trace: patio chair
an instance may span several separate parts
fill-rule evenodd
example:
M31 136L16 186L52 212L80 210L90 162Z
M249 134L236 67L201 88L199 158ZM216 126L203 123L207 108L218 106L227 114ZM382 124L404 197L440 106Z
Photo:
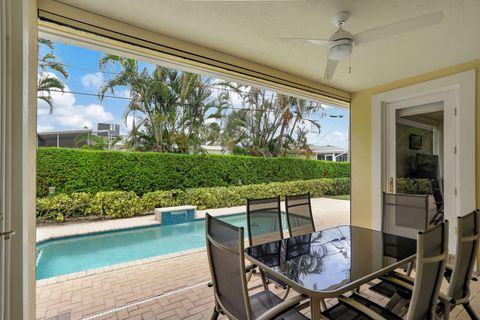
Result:
M248 236L250 246L260 245L265 243L283 239L283 231L280 204L280 197L270 197L272 198L252 199L247 199L247 214ZM286 290L285 297L287 297L290 288L282 281L269 274L267 274L260 270L265 290L268 290L268 286L269 282L273 282L276 285Z
M431 319L440 319L436 312L438 304L438 298L448 254L448 221L440 222L437 226L425 231L419 231L417 239L417 276L414 284L411 288L411 299L405 319L408 320ZM322 313L325 318L330 319L340 319L344 320L355 319L382 319L394 320L403 319L402 317L390 310L375 303L367 298L355 293L348 297L340 296L337 304Z
M315 232L315 227L312 214L310 193L299 195L287 195L285 199L285 203L287 218L288 225L290 237L293 237L310 233Z
M230 319L256 319L260 320L267 319L280 319L303 320L308 319L295 309L307 297L299 295L284 301L270 291L261 291L249 296L245 274L244 239L244 229L237 227L215 218L206 213L206 241L208 258L213 285L215 301L215 308L211 319L217 319L220 314L224 314Z
M458 222L457 226L458 230L455 262L453 267L448 265L446 266L445 277L449 283L448 291L446 295L440 294L440 299L444 308L438 310L440 315L445 319L449 319L449 313L456 306L461 305L469 315L471 319L479 319L479 317L474 311L469 304L470 290L470 284L471 280L477 280L471 275L476 261L480 238L480 215L478 209L462 217L458 217ZM403 297L408 299L411 294L411 288L416 280L406 276L400 277L384 277L383 280L389 282L398 291L403 291Z
M283 233L280 203L280 197L270 197L272 198L254 199L247 199L247 215L248 233L249 245L252 246L283 239Z
M383 199L382 222L382 231L387 233L410 238L415 239L417 232L427 230L429 223L429 216L431 212L429 205L428 195L401 194L402 193L395 194L383 192Z
M401 193L395 194L383 192L383 198L382 221L382 232L395 235L414 239L418 231L424 231L428 229L429 225L429 216L431 213L428 195L402 194ZM391 298L395 293L395 287L388 282L382 281L370 287L371 290ZM409 263L406 267L406 272L409 277L413 269L413 263ZM402 277L396 271L392 271L388 275Z
M479 317L472 308L469 303L470 291L470 283L472 279L477 280L471 276L477 257L480 239L480 212L476 210L465 216L457 218L457 226L458 230L455 261L453 268L447 265L446 277L449 282L449 288L446 296L440 296L444 306L444 319L449 319L449 311L458 305L462 305L465 310L472 319L479 319Z

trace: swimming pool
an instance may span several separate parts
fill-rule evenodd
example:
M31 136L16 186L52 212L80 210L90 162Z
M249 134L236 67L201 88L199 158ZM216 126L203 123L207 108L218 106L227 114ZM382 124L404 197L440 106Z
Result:
M205 219L199 219L187 223L168 225L156 225L82 235L66 237L48 240L37 243L36 278L38 280L71 273L103 267L112 265L192 249L205 247ZM246 217L244 213L219 217L225 221L234 225L246 228ZM282 226L286 227L284 214Z

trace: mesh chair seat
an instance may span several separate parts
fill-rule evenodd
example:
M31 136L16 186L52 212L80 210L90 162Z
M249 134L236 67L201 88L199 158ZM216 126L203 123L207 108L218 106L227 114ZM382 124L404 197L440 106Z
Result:
M333 307L321 313L330 319L343 320L370 320L371 318L365 314L358 310L353 308L348 304L341 301ZM354 300L360 303L376 313L382 317L387 320L398 320L402 319L402 318L381 306L357 294L352 294L349 298Z
M283 231L280 206L280 197L272 197L274 198L252 199L247 199L247 212L248 234L249 242L250 246L253 246L277 240L283 239Z
M428 195L398 194L384 193L383 192L383 199L382 226L382 231L387 233L410 238L415 239L418 231L424 231L428 229L429 223L429 217L435 215L435 209L429 206L429 199Z
M260 316L269 310L283 302L284 301L274 294L269 291L261 291L249 297L253 315L256 318ZM307 320L308 318L294 309L291 309L272 319L279 320L283 319L286 320Z
M310 195L308 192L307 194L288 196L286 196L285 204L288 224L290 236L293 237L306 234L311 233L315 231L315 227L312 214Z

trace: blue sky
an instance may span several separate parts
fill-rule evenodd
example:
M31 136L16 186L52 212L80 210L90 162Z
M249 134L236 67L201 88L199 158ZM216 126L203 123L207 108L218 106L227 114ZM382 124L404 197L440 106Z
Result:
M113 76L113 73L101 72L97 61L105 54L101 52L62 43L55 43L55 53L69 73L69 77L65 81L67 91L91 94L96 96L67 93L52 93L55 105L54 114L49 114L48 106L43 102L39 100L37 128L39 132L82 129L86 127L95 129L98 122L121 124L123 134L128 132L128 122L123 119L128 103L128 99L120 99L106 98L101 102L96 95L103 81ZM308 134L309 144L316 146L327 145L333 145L346 148L348 144L348 127L349 119L348 110L326 106L326 116L319 121L322 128L320 133L312 132ZM114 95L118 97L129 98L128 87L116 89ZM105 71L113 72L118 71L109 66ZM141 63L141 66L152 67L146 63ZM314 115L309 118L316 119L320 116ZM44 47L39 54L45 53Z

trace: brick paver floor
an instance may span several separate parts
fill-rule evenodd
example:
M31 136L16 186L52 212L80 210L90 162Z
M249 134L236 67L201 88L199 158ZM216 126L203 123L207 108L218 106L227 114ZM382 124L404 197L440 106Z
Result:
M192 254L117 270L110 271L51 284L45 283L37 288L37 319L41 320L60 319L64 320L75 319L179 319L209 319L213 306L213 292L206 285L210 277L205 251ZM480 313L480 282L472 282L472 306ZM382 304L386 302L385 298L365 288L361 292ZM460 308L456 308L451 315L453 319L469 319L465 312ZM253 287L260 282L259 277L255 276L250 283ZM330 305L335 301L328 301Z
M37 282L37 320L71 320L86 319L97 320L116 319L209 319L213 308L213 291L205 285L210 278L205 249L196 252L173 257L157 261L153 260L141 263L133 262L119 269L107 268L101 272L93 274L86 272L44 280ZM348 224L348 211L340 210L333 221L319 217L314 217L318 229L326 228L332 225ZM472 305L480 314L480 282L472 282ZM382 296L375 294L365 287L361 292L382 304L386 302ZM460 308L456 308L452 314L453 319L465 320L469 319L465 312ZM259 277L255 276L250 283L253 287L261 282ZM331 305L335 300L326 302ZM309 310L303 310L308 314Z

